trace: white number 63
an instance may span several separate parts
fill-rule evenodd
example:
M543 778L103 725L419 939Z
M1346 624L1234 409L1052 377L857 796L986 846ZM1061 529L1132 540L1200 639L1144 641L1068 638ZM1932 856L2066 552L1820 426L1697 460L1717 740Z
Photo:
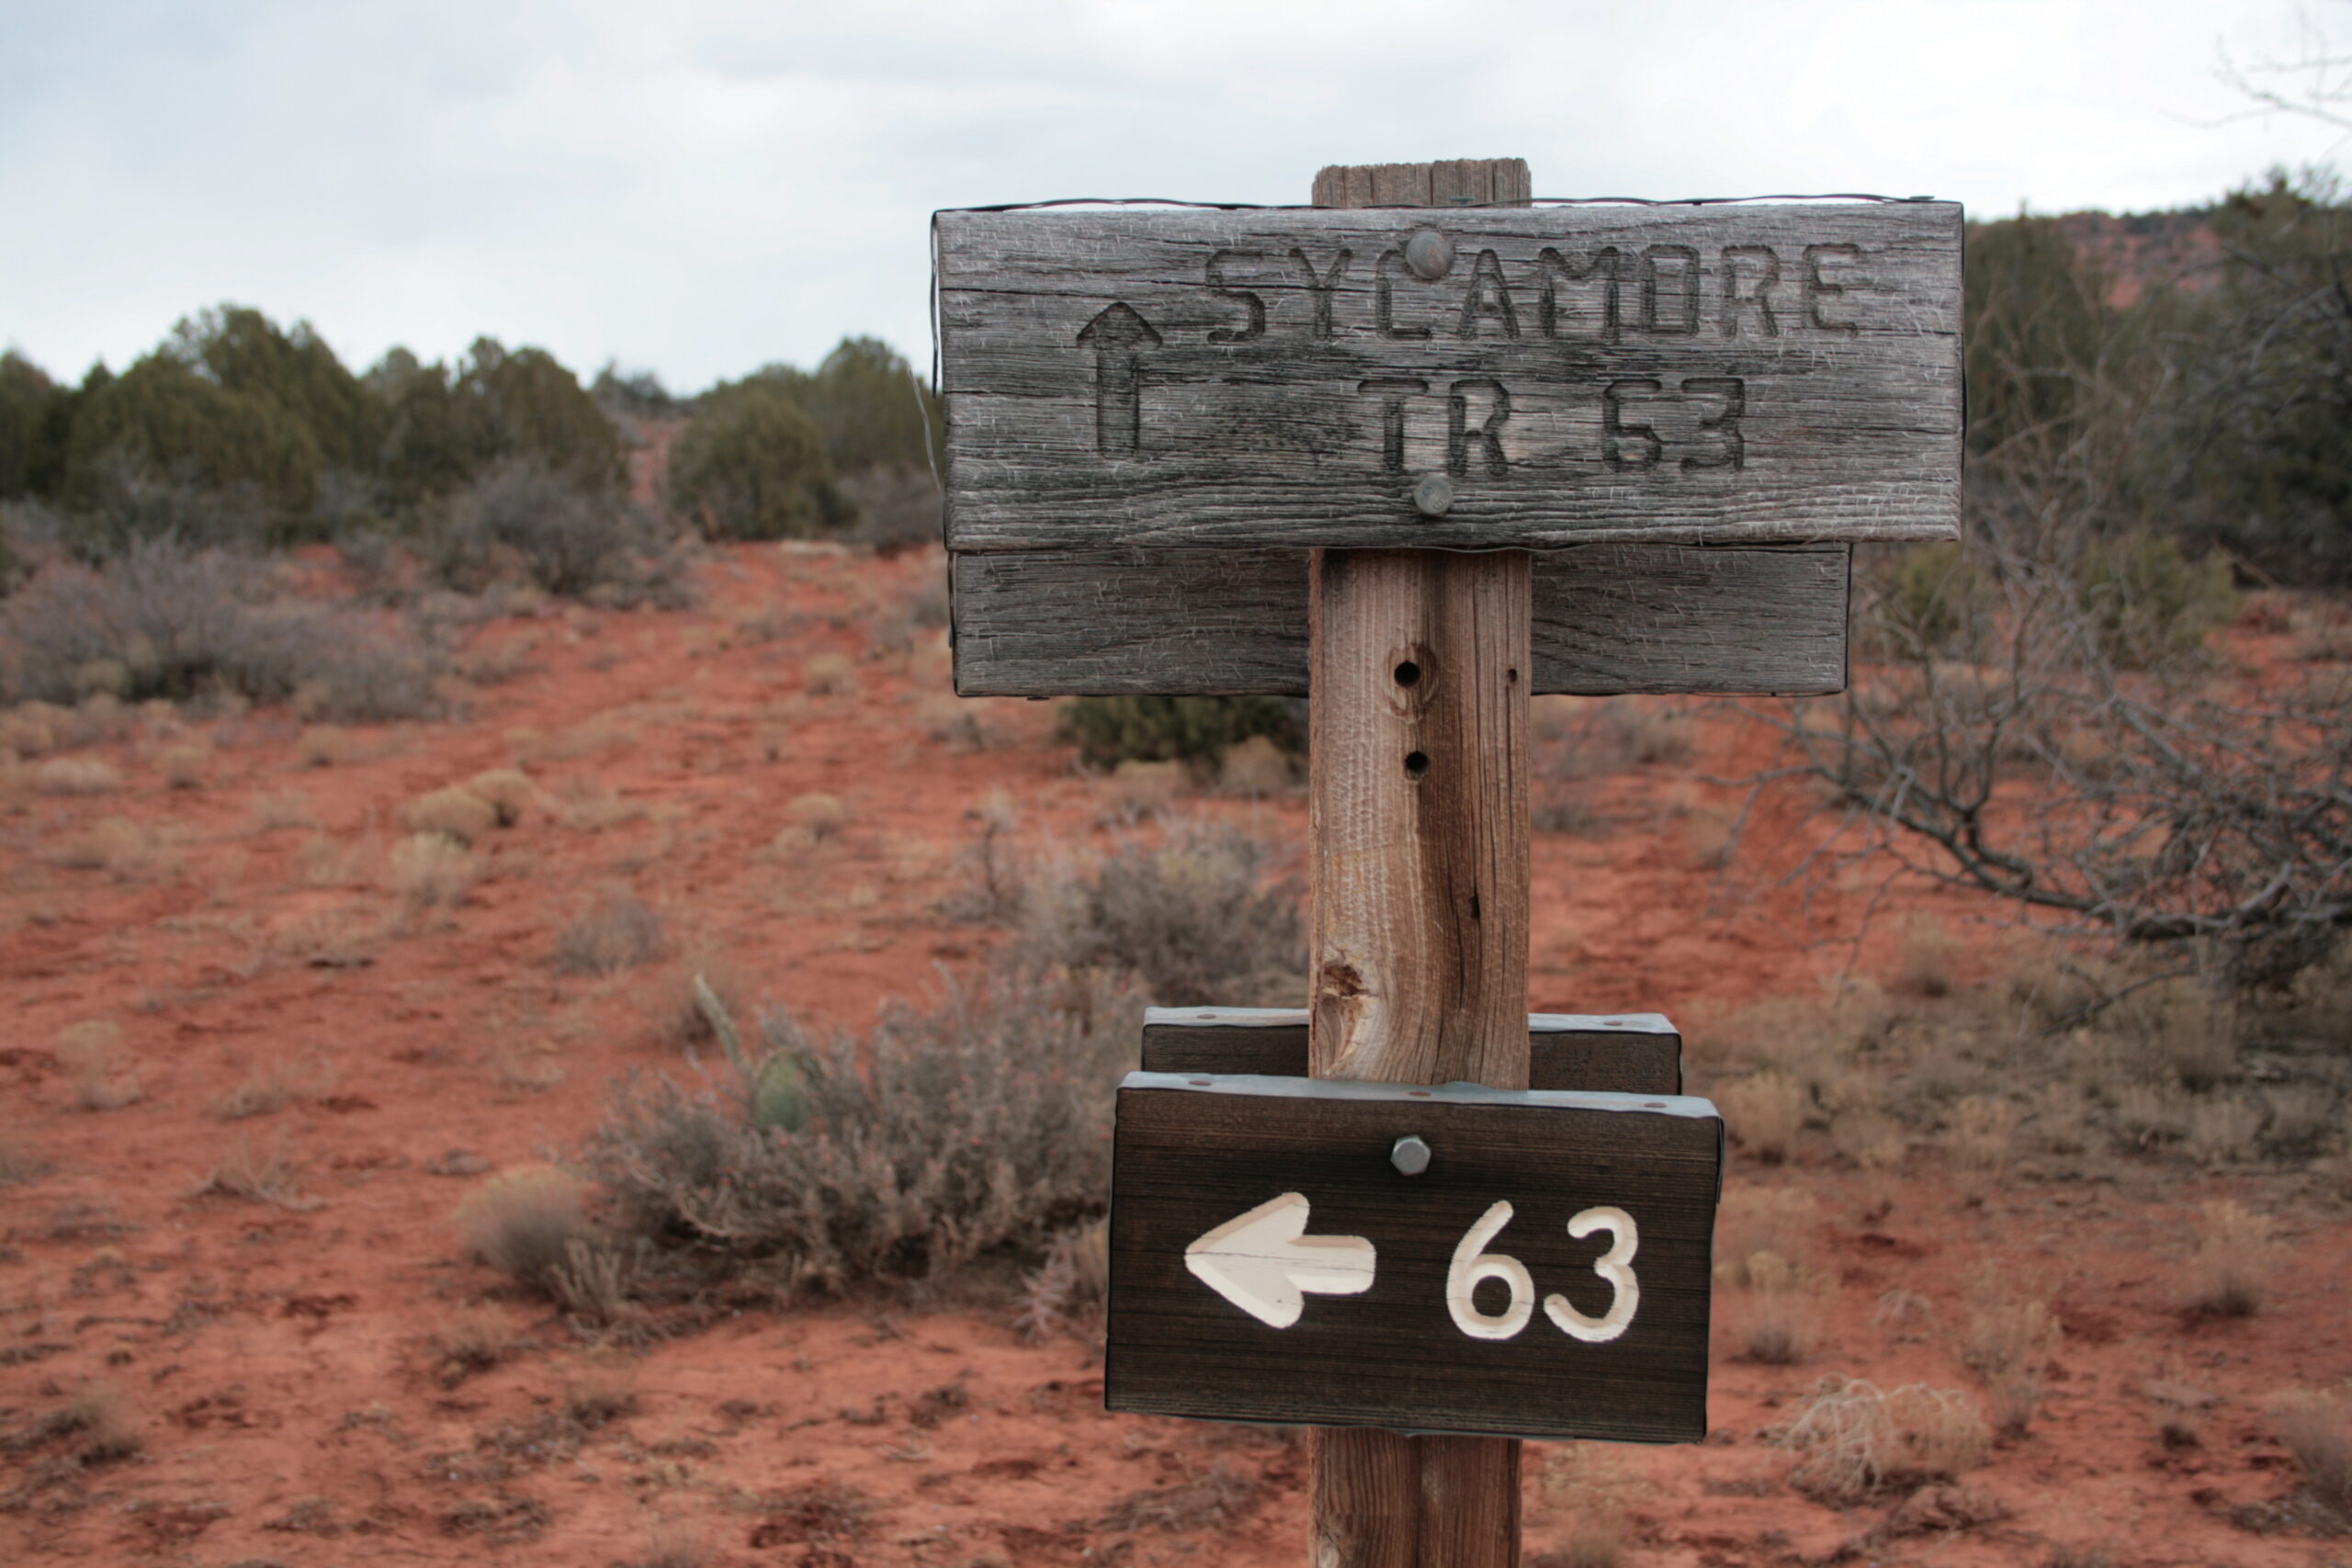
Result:
M1470 1228L1455 1249L1447 1278L1447 1304L1455 1325L1468 1337L1506 1340L1516 1336L1532 1317L1534 1285L1526 1266L1514 1257L1482 1250L1510 1222L1514 1212L1509 1201L1498 1201ZM1583 1343L1604 1343L1619 1337L1630 1326L1639 1305L1639 1284L1631 1266L1639 1246L1638 1228L1629 1213L1615 1206L1597 1206L1581 1211L1567 1222L1567 1234L1578 1239L1605 1229L1612 1244L1593 1264L1594 1271L1611 1285L1612 1296L1608 1310L1599 1317L1587 1316L1556 1292L1544 1299L1544 1313L1559 1329ZM1476 1286L1488 1279L1501 1280L1510 1290L1510 1300L1499 1314L1482 1313L1472 1300Z

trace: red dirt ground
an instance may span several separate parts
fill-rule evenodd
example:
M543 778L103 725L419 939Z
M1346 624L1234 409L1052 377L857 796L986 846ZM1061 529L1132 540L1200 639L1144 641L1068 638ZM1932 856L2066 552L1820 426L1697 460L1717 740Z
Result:
M0 1128L53 1169L0 1192L0 1433L17 1430L93 1382L111 1387L142 1451L74 1473L40 1448L0 1454L0 1562L862 1565L1296 1563L1306 1556L1305 1449L1279 1436L1105 1414L1089 1346L1024 1343L1000 1311L833 1307L743 1317L633 1356L595 1352L460 1251L449 1213L481 1176L576 1145L616 1073L678 1062L651 1022L663 975L565 977L548 960L557 931L599 889L626 883L662 911L674 942L817 1023L863 1024L884 997L925 995L997 935L935 918L992 791L1016 802L1027 841L1106 842L1102 786L1077 772L1043 705L992 705L990 747L958 750L925 735L947 681L934 633L910 653L872 648L876 613L936 576L937 557L881 559L745 546L714 558L707 609L679 614L567 614L488 625L475 647L530 639L523 673L477 692L464 721L351 730L339 761L310 765L298 722L275 710L187 725L215 747L204 788L167 789L158 754L186 738L144 728L87 750L123 773L118 794L26 797L0 819ZM2151 1165L1962 1200L1930 1150L1894 1176L1733 1165L1732 1186L1793 1184L1815 1198L1808 1245L1837 1288L1819 1348L1800 1366L1754 1365L1722 1327L1706 1445L1625 1451L1638 1564L2346 1564L2352 1540L2252 1529L2295 1484L2261 1402L2352 1374L2352 1224L2282 1178L2198 1176ZM1766 818L1728 876L1703 869L1686 841L1690 812L1736 808L1743 728L1715 716L1690 768L1611 780L1606 838L1538 837L1533 1003L1563 1010L1664 1010L1687 1021L1809 987L1847 964L1889 972L1898 911L1936 908L1958 932L1987 911L1955 896L1897 887L1854 946L1878 879L1853 877L1804 912L1771 874L1795 842L1791 823ZM1966 1283L1989 1268L2054 1301L2066 1329L2043 1415L1935 1505L1830 1509L1787 1487L1788 1457L1761 1438L1826 1371L1971 1390L1957 1351ZM403 925L380 874L404 802L518 760L548 793L606 789L638 815L591 831L537 808L486 843L490 875L452 912ZM2178 1280L2197 1202L2222 1195L2278 1216L2296 1260L2263 1313L2233 1322L2183 1316ZM118 1024L138 1102L106 1113L75 1109L57 1038L90 1020ZM196 1194L240 1141L288 1160L313 1208ZM483 1318L537 1346L452 1388L435 1375L435 1333ZM58 865L60 845L116 815L153 831L157 852L119 874ZM307 1076L312 1092L272 1115L224 1123L208 1109L221 1093L270 1067ZM569 1388L620 1382L636 1406L580 1438L548 1419ZM796 795L837 795L850 826L811 849L773 847ZM1301 800L1185 802L1301 843ZM1560 1548L1569 1520L1527 1464L1530 1558ZM1104 1524L1122 1501L1165 1487L1175 1529ZM854 694L804 694L803 664L824 652L853 660ZM1882 1296L1899 1288L1928 1303L1923 1330L1876 1323ZM2197 1446L2164 1446L2159 1427L2187 1405Z

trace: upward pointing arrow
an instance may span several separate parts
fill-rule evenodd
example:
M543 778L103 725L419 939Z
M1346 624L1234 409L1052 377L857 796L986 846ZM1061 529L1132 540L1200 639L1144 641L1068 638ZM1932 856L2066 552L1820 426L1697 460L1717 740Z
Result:
M1131 306L1114 301L1091 319L1077 334L1078 344L1094 348L1096 355L1098 452L1103 457L1133 457L1139 450L1140 428L1141 351L1147 346L1159 346L1162 341L1157 331Z
M1285 1328L1297 1322L1304 1310L1304 1293L1358 1294L1369 1290L1375 1278L1376 1252L1367 1238L1346 1235L1304 1235L1310 1211L1309 1200L1298 1192L1286 1192L1199 1236L1186 1247L1186 1269L1230 1303L1273 1327Z

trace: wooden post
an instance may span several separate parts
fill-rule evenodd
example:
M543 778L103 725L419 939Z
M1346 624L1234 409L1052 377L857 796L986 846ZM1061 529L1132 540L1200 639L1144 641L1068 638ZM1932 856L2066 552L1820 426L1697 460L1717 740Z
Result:
M1530 558L1526 553L1322 549L1315 552L1310 611L1311 852L1314 903L1310 1058L1313 1076L1419 1084L1463 1079L1510 1089L1528 1086L1527 981L1530 892L1529 700L1532 683ZM1517 1440L1330 1428L1317 1431L1313 1463L1314 1568L1514 1568L1520 1557L1520 1444ZM1325 169L1313 185L1317 205L1347 207L1526 200L1531 191L1522 160Z

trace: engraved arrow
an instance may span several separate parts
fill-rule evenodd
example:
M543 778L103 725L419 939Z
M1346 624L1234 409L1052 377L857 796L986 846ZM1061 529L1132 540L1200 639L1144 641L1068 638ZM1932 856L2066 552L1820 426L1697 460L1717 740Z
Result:
M1354 1235L1304 1235L1310 1211L1309 1200L1298 1192L1286 1192L1199 1236L1186 1247L1186 1269L1230 1303L1272 1326L1283 1329L1296 1323L1304 1311L1304 1293L1356 1294L1369 1291L1375 1278L1376 1252L1371 1240Z
M1159 346L1162 341L1159 333L1136 310L1123 302L1113 302L1091 320L1078 333L1077 344L1095 349L1098 450L1104 457L1133 457L1139 451L1140 440L1141 351L1147 346Z

